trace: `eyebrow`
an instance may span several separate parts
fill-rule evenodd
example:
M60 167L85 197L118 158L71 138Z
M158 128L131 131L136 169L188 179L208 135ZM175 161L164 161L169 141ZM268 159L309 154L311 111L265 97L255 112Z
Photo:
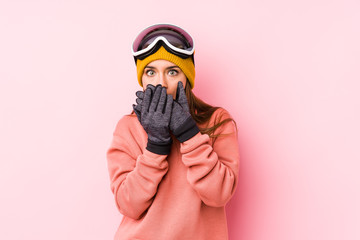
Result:
M172 65L174 66L170 66L165 69L169 69L174 68L179 68L179 69L181 68L176 65ZM156 69L156 67L151 66L147 66L144 68Z

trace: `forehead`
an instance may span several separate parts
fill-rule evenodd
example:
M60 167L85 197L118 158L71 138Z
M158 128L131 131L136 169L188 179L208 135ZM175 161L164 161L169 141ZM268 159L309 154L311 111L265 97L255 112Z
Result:
M149 63L146 67L153 67L157 68L166 67L164 68L169 67L178 67L177 65L172 62L171 62L167 60L161 59L157 59L159 60L155 60Z

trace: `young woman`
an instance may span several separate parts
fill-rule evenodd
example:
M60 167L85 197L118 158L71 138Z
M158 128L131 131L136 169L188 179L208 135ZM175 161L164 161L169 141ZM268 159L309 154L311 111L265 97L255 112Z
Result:
M107 157L111 186L117 208L123 216L114 239L171 240L175 239L214 240L228 239L225 205L233 195L237 185L239 158L236 123L225 109L208 105L193 94L195 79L194 54L194 41L188 33L179 27L171 24L157 24L147 28L138 35L133 44L133 54L136 64L138 81L143 90L136 92L137 99L131 114L123 116L118 122L113 133L111 145L107 152Z

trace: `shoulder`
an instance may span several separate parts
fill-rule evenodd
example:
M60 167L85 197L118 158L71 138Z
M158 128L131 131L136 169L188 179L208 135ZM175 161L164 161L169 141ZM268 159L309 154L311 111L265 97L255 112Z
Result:
M232 119L232 117L229 112L225 109L221 107L219 107L219 108L215 110L213 114L211 116L208 122L208 126L210 126L210 127L227 119Z
M235 121L229 112L225 109L221 107L217 108L219 109L216 109L210 118L208 122L207 127L215 127L215 134L222 134L231 133L236 131L236 125Z
M212 118L218 118L223 120L224 119L228 118L232 118L229 112L225 109L221 107L220 107L213 113Z
M141 127L136 115L137 114L127 114L120 118L117 123L114 131L114 135L118 135L131 134L131 130L134 129Z

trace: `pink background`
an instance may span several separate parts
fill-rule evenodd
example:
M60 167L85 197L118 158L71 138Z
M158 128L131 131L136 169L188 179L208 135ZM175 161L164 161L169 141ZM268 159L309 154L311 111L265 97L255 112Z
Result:
M257 1L179 1L170 6L169 1L48 1L5 1L0 1L0 235L0 239L62 239L112 239L121 220L110 189L105 153L110 143L115 125L120 118L131 111L138 85L130 45L138 32L152 23L167 22L184 27L195 39L197 45L195 93L206 102L226 108L237 122L239 129L239 146L241 153L239 185L236 194L227 206L230 239L257 240L277 240L360 239L360 179L359 175L360 145L360 83L360 2L355 0Z

